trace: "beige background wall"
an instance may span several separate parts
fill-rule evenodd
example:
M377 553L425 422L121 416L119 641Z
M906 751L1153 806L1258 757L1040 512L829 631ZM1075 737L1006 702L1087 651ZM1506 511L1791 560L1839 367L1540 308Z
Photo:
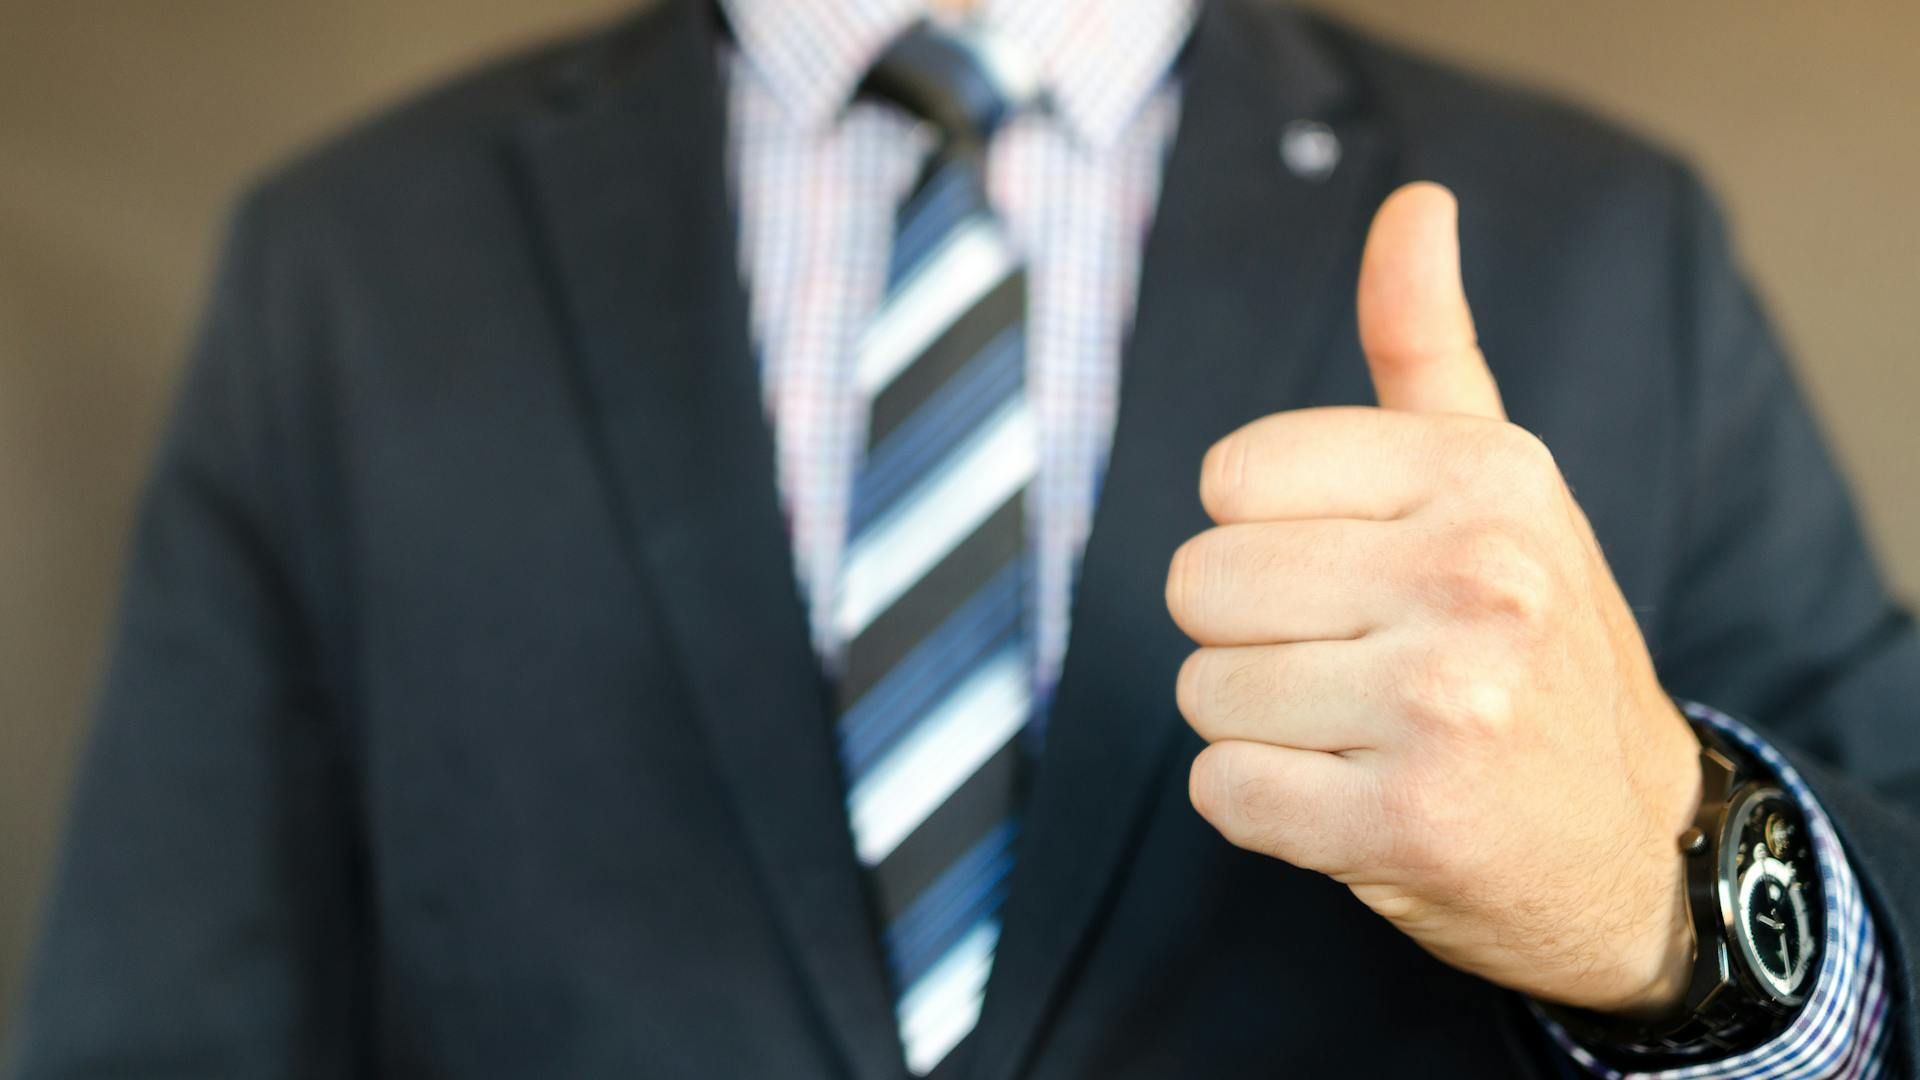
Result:
M510 43L617 11L621 0L86 0L2 0L0 29L0 1026L52 850L101 645L131 503L197 302L223 207L242 179L299 145L412 86ZM1520 0L1326 0L1326 5L1420 45L1575 96L1690 151L1728 197L1750 258L1802 360L1813 393L1862 492L1884 554L1908 594L1920 589L1920 495L1908 480L1920 451L1913 413L1920 400L1920 209L1920 5L1910 0L1859 0L1817 5L1788 0L1625 0L1579 5Z

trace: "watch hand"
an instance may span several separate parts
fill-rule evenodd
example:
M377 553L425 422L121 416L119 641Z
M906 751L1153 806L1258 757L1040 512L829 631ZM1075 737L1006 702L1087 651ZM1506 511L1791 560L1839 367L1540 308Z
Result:
M1784 931L1784 924L1781 922L1764 915L1756 913L1756 919L1771 928L1777 931Z

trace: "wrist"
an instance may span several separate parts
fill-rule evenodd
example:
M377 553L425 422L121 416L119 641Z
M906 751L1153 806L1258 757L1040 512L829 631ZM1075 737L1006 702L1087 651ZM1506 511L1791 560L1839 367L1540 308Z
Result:
M1651 951L1656 958L1652 975L1642 988L1611 1007L1600 1010L1625 1019L1654 1023L1673 1017L1681 1010L1694 973L1696 938L1688 913L1687 889L1683 865L1677 854L1672 860L1672 881L1669 889L1664 933L1657 933Z
M1679 838L1693 825L1701 804L1700 744L1684 714L1662 697L1663 713L1652 728L1661 734L1646 773L1654 780L1645 795L1652 824L1647 846L1649 870L1642 908L1649 916L1633 966L1640 975L1636 988L1616 1001L1598 1006L1596 1010L1632 1020L1658 1021L1679 1012L1694 973L1696 938L1691 918L1687 879Z
M1691 1064L1735 1048L1755 1046L1781 1032L1805 999L1820 960L1822 875L1804 812L1752 752L1703 721L1696 729L1701 789L1694 822L1676 844L1681 854L1694 963L1679 1001L1663 1014L1657 1010L1665 998L1658 977L1647 979L1642 992L1612 1003L1546 1011L1574 1038L1618 1068L1636 1070Z

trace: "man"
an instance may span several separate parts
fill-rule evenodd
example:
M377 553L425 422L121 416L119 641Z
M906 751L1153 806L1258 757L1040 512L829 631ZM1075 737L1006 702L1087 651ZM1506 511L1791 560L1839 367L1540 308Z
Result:
M1851 509L1697 184L1667 158L1558 108L1438 70L1320 21L1239 1L1001 3L923 23L916 3L670 2L617 28L494 68L389 116L273 178L246 202L141 523L117 649L21 1033L23 1075L1536 1076L1630 1068L1693 1076L1885 1075L1915 1060L1912 937L1920 915L1920 647L1866 555Z

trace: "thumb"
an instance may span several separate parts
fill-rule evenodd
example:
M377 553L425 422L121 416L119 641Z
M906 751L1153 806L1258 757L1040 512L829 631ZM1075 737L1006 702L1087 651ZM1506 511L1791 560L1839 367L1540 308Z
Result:
M1357 303L1360 338L1381 407L1417 412L1458 413L1505 419L1497 387L1480 351L1460 272L1456 200L1447 188L1424 180L1403 186L1387 197L1375 216L1365 246L1359 280Z

